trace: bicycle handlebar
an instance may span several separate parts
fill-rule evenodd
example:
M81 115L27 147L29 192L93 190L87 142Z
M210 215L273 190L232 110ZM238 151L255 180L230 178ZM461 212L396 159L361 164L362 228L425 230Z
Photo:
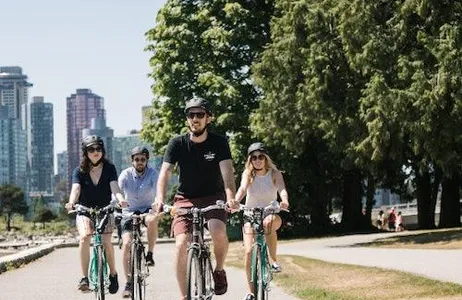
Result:
M202 208L193 207L189 208L180 208L170 205L168 205L164 204L163 209L164 212L168 213L168 212L172 215L186 215L196 213L203 214L209 211L216 209L223 209L223 210L227 208L225 201L221 200L217 200L215 204Z
M281 210L284 211L288 212L290 210L282 208L281 208L280 204L275 200L276 201L272 201L268 206L260 208L258 207L248 207L244 205L240 204L239 209L239 210L243 210L243 211L252 213L256 210L259 209L269 213L279 213Z
M74 204L74 209L69 211L68 214L83 212L82 213L88 212L86 213L93 213L106 212L104 213L110 212L113 208L114 210L114 205L115 204L111 203L110 204L100 209L96 208L90 208L86 206L79 204Z
M134 212L119 212L115 213L115 216L120 216L124 218L130 218L134 219L137 218L139 219L143 218L148 215L157 216L161 215L165 213L164 211L160 212L155 212L151 209L146 213L140 213L136 211Z

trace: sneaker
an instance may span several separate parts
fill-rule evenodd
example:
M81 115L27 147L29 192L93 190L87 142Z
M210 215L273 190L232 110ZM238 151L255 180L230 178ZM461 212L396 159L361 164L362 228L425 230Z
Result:
M113 275L109 275L110 284L108 289L110 294L114 294L118 292L119 286L117 274Z
M278 273L282 271L282 269L280 265L276 262L275 261L272 265L271 263L271 271L274 273Z
M146 262L147 266L154 266L155 264L154 260L153 259L153 253L150 251L148 251L146 257Z
M216 295L222 295L226 293L227 291L227 279L225 270L216 270L213 272L213 276L214 282L215 283L214 290Z
M249 293L250 294L247 294L245 298L242 300L255 300L255 299L254 295Z
M132 287L131 282L127 282L124 289L123 294L122 293L123 298L130 298L132 293Z
M83 277L80 281L78 285L78 290L83 291L81 292L85 292L89 291L89 282L88 277Z

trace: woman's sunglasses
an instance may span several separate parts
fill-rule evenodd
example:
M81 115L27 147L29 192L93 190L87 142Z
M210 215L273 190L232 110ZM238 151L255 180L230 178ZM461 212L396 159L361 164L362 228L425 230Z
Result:
M98 152L102 152L102 147L98 146L96 147L88 147L87 150L88 153L94 153L95 151Z
M260 160L264 160L266 158L265 155L261 154L260 155L256 156L258 155L252 155L251 158L252 161L256 161L257 159Z
M196 116L199 120L200 119L204 118L206 113L204 112L188 112L186 115L188 119L192 119Z

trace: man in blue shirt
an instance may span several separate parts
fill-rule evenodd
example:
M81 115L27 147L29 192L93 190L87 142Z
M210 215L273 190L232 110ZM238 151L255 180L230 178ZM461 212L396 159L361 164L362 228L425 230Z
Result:
M153 203L156 192L156 186L158 178L158 173L155 169L148 166L149 152L147 148L138 146L131 150L131 156L132 166L122 171L118 179L119 185L124 194L125 198L128 202L128 208L125 208L124 211L132 212L137 211L144 213L148 213ZM124 299L131 297L130 268L130 244L132 237L132 218L124 218L121 220L122 236L123 265L127 281L123 294ZM148 214L143 221L147 228L148 252L146 256L147 265L154 266L153 251L157 238L158 233L157 220L158 219L155 215Z

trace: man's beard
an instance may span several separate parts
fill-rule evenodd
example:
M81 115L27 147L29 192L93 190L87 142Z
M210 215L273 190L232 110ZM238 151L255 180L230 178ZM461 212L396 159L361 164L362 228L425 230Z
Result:
M135 170L139 173L144 173L146 169L147 166L143 166L141 167L135 167Z
M191 129L191 126L189 126L189 129L192 134L196 137L200 137L206 130L208 126L208 124L206 124L202 130L194 131Z

